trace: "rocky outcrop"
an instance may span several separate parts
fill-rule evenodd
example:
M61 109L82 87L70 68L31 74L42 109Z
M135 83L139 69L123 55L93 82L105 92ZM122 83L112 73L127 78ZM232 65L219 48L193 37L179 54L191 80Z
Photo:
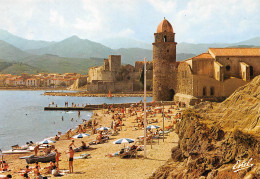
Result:
M178 147L172 149L172 159L153 174L152 178L198 178L202 177L207 178L223 178L220 176L229 176L229 178L242 178L247 175L257 176L257 170L260 170L259 160L260 148L260 143L253 135L244 133L237 129L231 132L225 132L219 125L211 126L207 126L207 121L193 111L187 110L183 116L183 120L177 124L176 132L179 137L179 142ZM249 161L250 158L252 158L251 164L255 164L246 170L242 170L239 172L234 172L233 167L236 163L236 161L241 160Z
M235 128L239 128L239 130L256 134L260 134L260 76L256 76L251 82L246 85L241 87L234 92L231 96L221 103L212 103L208 102L202 103L194 107L196 111L204 117L209 119L213 122L218 122L221 127L225 128L225 130L232 130Z
M67 89L72 90L77 90L87 84L87 77L81 77L79 78Z
M158 169L150 178L204 178L208 179L219 178L219 179L226 178L247 178L249 179L260 178L260 121L260 75L250 83L245 86L240 88L226 100L220 104L215 103L205 102L187 110L183 114L182 120L178 123L175 131L179 137L178 147L172 148L172 156L166 164ZM240 172L236 170L241 169Z

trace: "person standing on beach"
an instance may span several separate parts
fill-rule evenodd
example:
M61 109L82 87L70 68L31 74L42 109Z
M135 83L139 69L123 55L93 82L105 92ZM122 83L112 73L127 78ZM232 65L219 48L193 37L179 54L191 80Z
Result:
M72 148L71 146L69 149L69 152L65 154L69 154L69 173L73 173L73 161L74 153L75 153L73 149Z
M70 143L69 147L72 147L72 145L76 148L77 148L74 143L74 140L72 140L71 145Z
M34 149L35 156L37 156L38 151L40 146L38 145L36 145Z
M55 157L57 166L59 165L59 159L61 155L61 153L59 153L57 149L53 150L55 151L56 155Z
M66 133L68 139L70 139L72 131L71 130L70 128Z

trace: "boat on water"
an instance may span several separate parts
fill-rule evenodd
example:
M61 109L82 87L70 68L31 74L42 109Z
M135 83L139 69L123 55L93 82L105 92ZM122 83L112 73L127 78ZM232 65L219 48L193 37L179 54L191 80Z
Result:
M109 92L107 96L108 98L112 98L112 95L110 89Z

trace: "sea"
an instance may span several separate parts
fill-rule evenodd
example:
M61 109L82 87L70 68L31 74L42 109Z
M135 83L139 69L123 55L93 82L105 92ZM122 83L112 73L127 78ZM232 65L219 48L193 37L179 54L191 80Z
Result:
M59 132L65 133L69 128L74 129L85 120L89 120L94 112L90 111L81 111L80 116L78 116L78 111L44 111L44 108L50 104L54 103L54 105L65 106L65 102L69 102L69 107L72 103L81 105L84 104L101 104L105 103L109 104L118 103L134 103L144 99L141 97L115 97L111 98L101 97L81 97L59 96L45 96L43 95L45 91L38 91L0 90L0 150L7 150L12 148L10 147L17 144L20 145L25 145L27 141L37 142L49 137L54 136ZM152 97L147 97L147 102L152 101Z

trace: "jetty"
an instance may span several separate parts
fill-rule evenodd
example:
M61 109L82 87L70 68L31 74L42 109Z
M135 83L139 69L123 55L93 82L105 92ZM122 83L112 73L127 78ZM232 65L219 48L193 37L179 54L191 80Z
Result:
M87 105L84 107L58 107L54 106L44 107L44 110L49 111L49 110L64 111L73 111L71 110L82 111L94 110L103 109L107 109L107 108L112 106L114 108L120 107L124 107L129 108L131 105L136 106L144 104L139 102L138 102L136 103L121 103L109 104L103 103L105 104L99 104ZM166 105L173 105L175 104L174 101L166 101L160 102L162 101L157 101L155 102L148 102L147 105L148 106L161 105L159 106Z

